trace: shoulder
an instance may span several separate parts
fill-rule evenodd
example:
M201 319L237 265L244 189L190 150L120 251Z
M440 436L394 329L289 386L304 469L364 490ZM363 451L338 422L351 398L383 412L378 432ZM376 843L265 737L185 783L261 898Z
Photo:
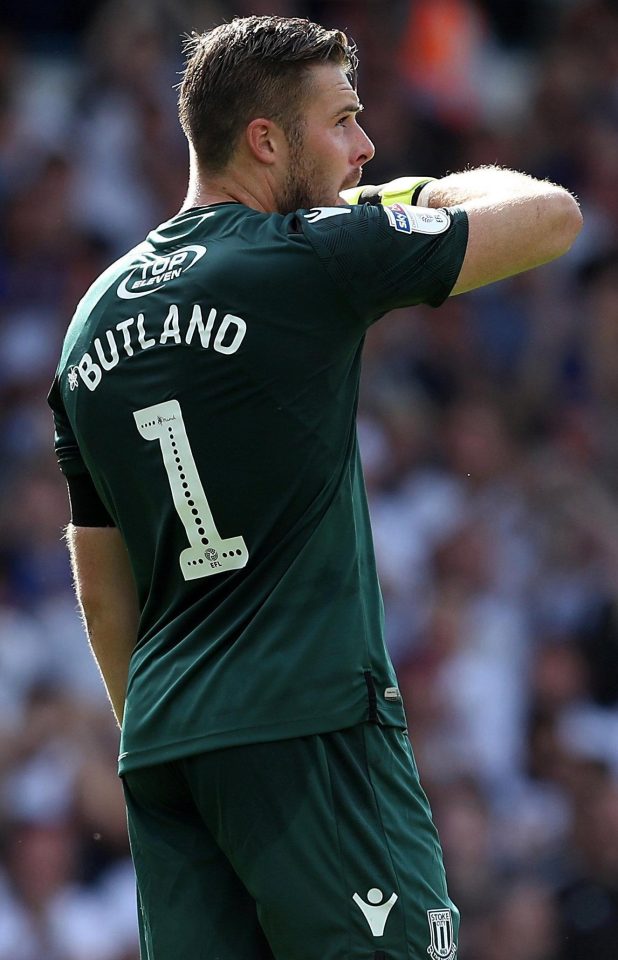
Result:
M349 228L352 224L372 220L379 221L381 214L379 208L362 205L348 206L344 205L336 206L322 206L298 210L285 218L286 225L298 231L324 233Z
M389 240L398 234L410 236L418 235L434 236L447 232L453 221L460 213L453 210L426 208L399 203L386 205L365 203L351 206L317 207L307 210L299 210L288 219L292 228L309 236L325 236L342 231L352 237L360 237L375 240L383 239Z
M281 225L286 234L293 239L301 238L321 256L327 250L331 253L370 244L388 229L388 220L383 208L356 205L354 206L323 206L306 209L300 209L285 217Z

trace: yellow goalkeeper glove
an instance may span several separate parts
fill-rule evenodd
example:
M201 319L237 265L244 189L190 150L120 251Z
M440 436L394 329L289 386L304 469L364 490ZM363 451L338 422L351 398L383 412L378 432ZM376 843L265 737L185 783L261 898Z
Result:
M354 188L343 190L339 196L347 203L351 205L369 203L375 205L381 204L389 206L395 203L402 203L415 206L422 188L427 183L433 181L434 177L401 177L384 184L377 186L372 185L358 186Z

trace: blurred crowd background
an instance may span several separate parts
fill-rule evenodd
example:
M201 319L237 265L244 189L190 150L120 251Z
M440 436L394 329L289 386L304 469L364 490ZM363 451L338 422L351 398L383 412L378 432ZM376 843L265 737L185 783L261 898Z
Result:
M306 16L347 30L359 45L363 123L378 148L365 179L375 184L403 174L443 175L471 165L498 163L560 182L579 195L586 229L567 257L527 275L448 302L438 312L423 307L391 314L370 331L366 347L359 427L386 610L388 640L404 689L413 745L442 837L452 895L463 913L459 960L617 960L618 948L618 11L615 0L278 0L228 3L191 0L2 0L0 27L0 960L137 960L134 893L116 765L117 733L76 612L62 529L67 520L66 492L52 452L51 419L45 400L67 323L84 289L109 262L180 207L186 186L187 150L176 120L174 85L182 68L181 35L238 14L269 13Z

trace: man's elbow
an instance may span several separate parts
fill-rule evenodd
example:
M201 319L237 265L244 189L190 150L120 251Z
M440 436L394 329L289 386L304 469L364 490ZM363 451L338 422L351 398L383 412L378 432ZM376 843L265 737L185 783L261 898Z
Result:
M555 228L552 232L553 249L551 253L551 259L561 256L569 251L583 226L583 219L580 207L576 199L567 190L561 190L552 199L554 206Z

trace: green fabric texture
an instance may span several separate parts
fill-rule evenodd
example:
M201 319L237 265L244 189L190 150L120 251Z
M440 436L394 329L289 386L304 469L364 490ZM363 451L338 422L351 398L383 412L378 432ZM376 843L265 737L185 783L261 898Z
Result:
M380 207L324 208L284 216L260 213L236 203L187 210L152 232L146 241L110 267L85 295L69 327L50 400L55 414L57 456L66 475L89 473L103 503L125 539L142 606L138 640L131 663L120 755L120 772L205 750L342 729L368 719L399 727L406 725L401 700L391 693L397 682L383 641L382 610L355 427L361 352L366 328L389 309L405 304L442 302L456 280L465 251L468 223L464 211L438 213L432 232L420 232L403 210L397 221Z

